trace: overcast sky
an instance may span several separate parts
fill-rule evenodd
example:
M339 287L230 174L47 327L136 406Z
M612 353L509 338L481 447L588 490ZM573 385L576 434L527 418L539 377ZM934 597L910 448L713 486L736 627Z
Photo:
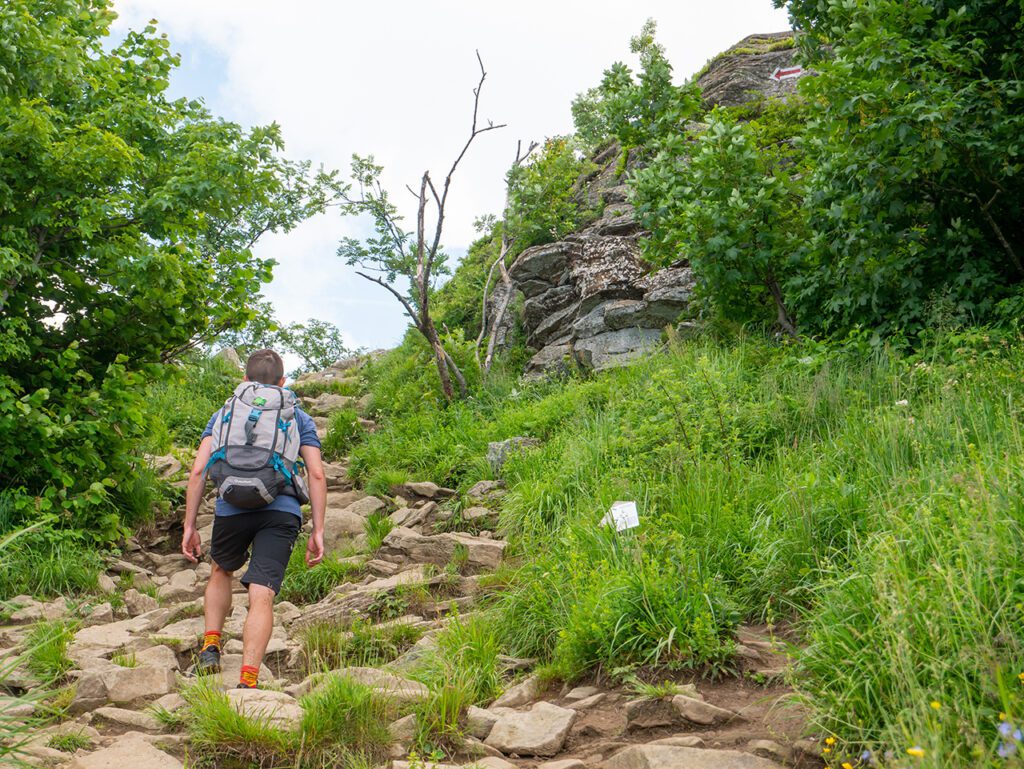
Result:
M171 86L176 94L202 98L215 114L248 126L276 121L282 126L289 156L347 171L352 153L371 154L385 167L385 181L396 192L416 183L424 169L441 178L468 134L472 94L479 72L473 51L479 49L488 73L481 101L481 117L509 127L479 136L453 182L444 241L450 253L461 254L476 235L471 224L478 215L501 211L504 174L514 156L516 143L572 131L570 104L577 93L597 84L604 69L618 59L635 66L628 40L652 16L680 82L700 68L708 59L748 35L788 29L787 15L768 0L621 0L485 2L461 0L351 2L321 0L116 0L118 32L155 18L183 60ZM407 324L396 301L382 289L359 278L334 254L340 237L364 235L363 224L331 214L311 220L287 235L269 235L257 244L257 254L278 260L274 281L265 289L281 320L289 322L318 317L339 325L349 345L373 348L394 345Z

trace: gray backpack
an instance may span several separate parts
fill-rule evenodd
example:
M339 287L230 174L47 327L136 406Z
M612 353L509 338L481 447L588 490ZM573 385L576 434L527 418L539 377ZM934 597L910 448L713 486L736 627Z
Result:
M297 466L300 446L299 431L295 413L297 398L291 391L280 387L251 382L242 382L215 417L212 439L212 452L207 469L221 499L239 508L254 509L265 507L282 494L298 497L301 504L308 502L308 493Z

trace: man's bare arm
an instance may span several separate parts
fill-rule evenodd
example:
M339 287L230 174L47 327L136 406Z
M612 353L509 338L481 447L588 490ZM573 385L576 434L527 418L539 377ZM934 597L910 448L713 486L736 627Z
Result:
M191 562L196 562L202 553L200 538L195 526L199 507L205 486L205 471L211 452L211 446L212 438L208 436L200 442L194 462L189 476L186 497L184 527L182 543L182 552Z
M314 566L322 560L324 555L324 523L327 495L326 480L320 448L311 446L301 446L300 454L307 468L312 522L312 531L308 540L306 560L308 566Z

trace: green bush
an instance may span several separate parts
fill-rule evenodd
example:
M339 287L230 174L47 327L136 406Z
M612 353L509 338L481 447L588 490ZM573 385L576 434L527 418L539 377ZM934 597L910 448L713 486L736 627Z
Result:
M63 620L43 621L32 628L25 640L25 646L27 658L26 663L29 670L47 684L53 684L62 678L73 665L67 654L68 649L77 628L74 624Z
M412 646L422 636L423 630L406 624L397 624L378 626L356 618L348 629L332 624L314 625L302 632L301 641L306 667L309 672L334 670L349 666L379 666L393 661Z
M340 459L347 455L350 450L365 432L359 421L359 414L354 408L343 408L331 414L326 432L321 441L322 455L328 461Z

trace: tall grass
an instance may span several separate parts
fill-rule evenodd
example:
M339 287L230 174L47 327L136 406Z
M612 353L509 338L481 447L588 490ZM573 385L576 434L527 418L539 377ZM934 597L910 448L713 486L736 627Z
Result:
M542 439L540 448L511 457L502 472L509 486L500 523L510 538L509 554L523 561L491 609L504 652L541 657L569 679L594 666L630 667L654 663L704 672L728 671L735 626L742 621L780 620L793 624L807 639L798 682L820 725L836 734L850 757L866 750L906 757L907 747L922 747L921 766L984 766L998 746L999 713L1015 724L1024 718L1017 675L1024 670L1020 553L1022 445L1019 426L1024 400L1024 358L1018 337L982 330L940 335L924 350L903 353L858 342L832 347L810 342L782 347L760 339L673 341L667 351L628 368L587 378L525 386L499 378L471 400L444 409L400 399L390 408L381 400L382 428L354 450L352 468L364 477L401 471L463 488L479 479L487 442L522 434ZM637 500L642 526L633 533L614 535L598 526L612 501ZM379 368L369 379L383 393L410 395L386 378Z
M286 570L279 597L284 600L299 604L315 603L330 593L337 585L360 578L363 573L362 567L347 561L340 560L335 554L326 555L322 561L313 568L309 568L305 562L307 537L303 536L298 539L292 550Z

